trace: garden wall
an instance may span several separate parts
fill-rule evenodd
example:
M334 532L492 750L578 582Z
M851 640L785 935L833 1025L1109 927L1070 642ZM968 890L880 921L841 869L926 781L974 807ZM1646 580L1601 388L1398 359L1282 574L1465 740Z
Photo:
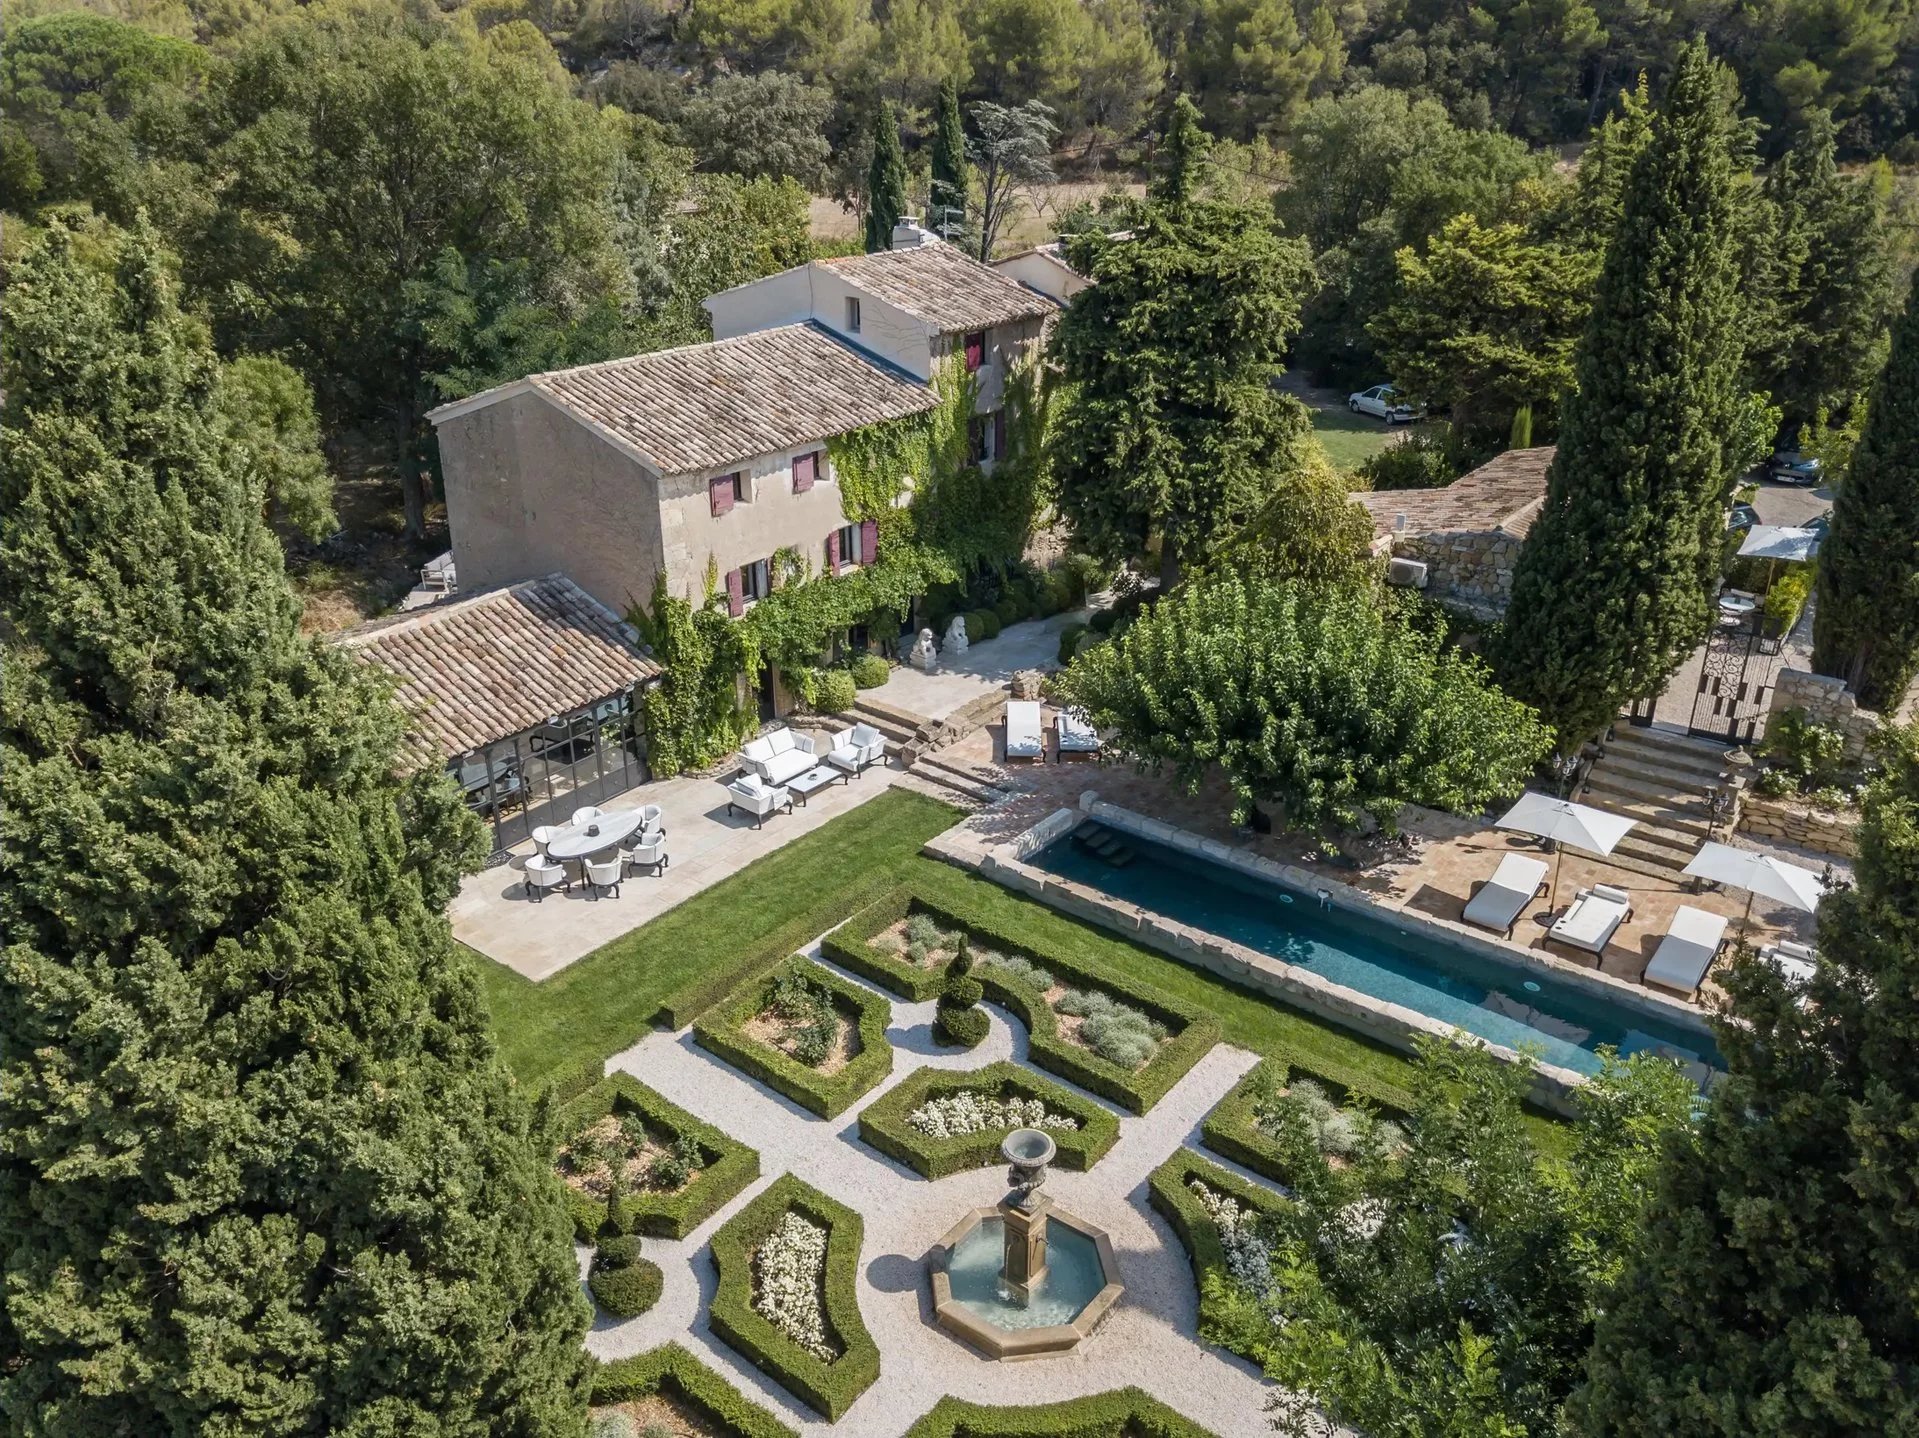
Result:
M1885 724L1883 717L1876 712L1859 708L1855 696L1847 690L1842 679L1784 666L1777 672L1770 707L1771 714L1802 709L1810 720L1838 731L1845 739L1847 761L1856 764L1865 756L1869 743Z
M1511 596L1514 567L1522 541L1499 529L1476 532L1456 532L1393 536L1392 555L1424 562L1428 565L1428 582L1424 592L1427 599L1452 603L1488 618L1503 615Z
M1857 858L1859 817L1856 813L1808 808L1804 800L1775 799L1749 794L1744 797L1737 826L1738 831L1758 838L1783 841L1806 849L1848 858Z

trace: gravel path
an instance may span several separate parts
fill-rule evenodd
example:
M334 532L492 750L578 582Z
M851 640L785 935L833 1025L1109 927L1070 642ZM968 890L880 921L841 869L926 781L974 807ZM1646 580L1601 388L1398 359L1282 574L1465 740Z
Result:
M805 1435L896 1438L943 1395L1004 1404L1046 1402L1136 1384L1224 1437L1263 1431L1262 1406L1272 1387L1252 1365L1196 1340L1197 1295L1190 1267L1176 1236L1148 1206L1148 1175L1184 1143L1197 1146L1200 1121L1257 1061L1254 1054L1219 1044L1145 1117L1121 1114L1121 1139L1088 1173L1053 1172L1047 1190L1060 1206L1108 1230L1118 1254L1126 1293L1092 1340L1068 1356L1024 1363L992 1363L933 1326L923 1259L964 1208L998 1202L1006 1186L999 1166L929 1182L859 1142L857 1112L923 1064L966 1071L1005 1058L1026 1062L1026 1033L994 1008L991 1036L976 1049L959 1054L935 1046L930 1032L934 1006L892 999L895 1072L837 1120L820 1120L696 1047L689 1032L651 1034L610 1062L759 1151L763 1178L682 1242L648 1238L644 1248L667 1275L661 1302L637 1320L598 1320L587 1345L601 1359L625 1357L677 1339ZM859 1298L864 1321L882 1352L881 1376L837 1425L818 1419L711 1334L706 1315L716 1282L706 1245L713 1232L782 1172L791 1172L862 1214L865 1224Z

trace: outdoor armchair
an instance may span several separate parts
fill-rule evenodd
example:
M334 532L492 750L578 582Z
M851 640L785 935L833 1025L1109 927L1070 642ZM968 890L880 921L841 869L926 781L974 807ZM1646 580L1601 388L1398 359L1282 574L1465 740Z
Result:
M833 735L831 748L825 757L831 766L857 777L865 767L885 760L885 738L877 730L866 724L862 723Z
M764 818L783 809L790 813L793 807L792 797L786 788L767 784L755 775L745 775L727 785L729 813L744 811L755 819L755 828L762 827Z

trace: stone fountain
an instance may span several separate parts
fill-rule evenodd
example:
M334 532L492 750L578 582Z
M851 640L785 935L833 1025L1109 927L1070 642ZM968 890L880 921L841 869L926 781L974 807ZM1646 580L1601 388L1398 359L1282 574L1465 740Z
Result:
M996 1206L972 1209L939 1241L928 1258L936 1319L940 1326L994 1359L1019 1359L1066 1353L1088 1338L1123 1292L1111 1242L1101 1230L1057 1208L1041 1190L1057 1146L1042 1130L1018 1129L1006 1134L1000 1151L1009 1164L1009 1193Z

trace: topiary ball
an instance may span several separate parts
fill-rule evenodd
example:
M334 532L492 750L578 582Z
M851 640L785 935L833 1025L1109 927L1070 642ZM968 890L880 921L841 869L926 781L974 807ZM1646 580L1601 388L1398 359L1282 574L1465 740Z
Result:
M976 1046L985 1039L990 1029L990 1019L985 1010L978 1007L953 1007L942 1003L936 1011L935 1028L936 1035L948 1044L968 1048Z
M888 682L892 668L882 656L871 654L865 654L853 659L850 669L856 686L860 689L868 689L883 686Z
M612 1318L632 1318L647 1312L659 1300L663 1287L663 1274L659 1267L648 1260L636 1259L630 1266L592 1273L587 1286L599 1307Z
M594 1271L610 1271L631 1266L641 1259L641 1238L634 1234L622 1234L603 1239L596 1250L593 1261Z

